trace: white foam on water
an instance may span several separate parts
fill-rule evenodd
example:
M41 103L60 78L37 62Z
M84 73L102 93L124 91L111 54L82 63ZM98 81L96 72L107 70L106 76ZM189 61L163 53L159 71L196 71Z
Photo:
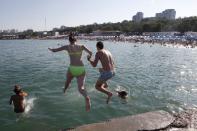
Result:
M25 98L24 100L25 108L25 112L23 113L16 113L16 120L14 121L19 122L23 120L23 118L28 117L30 112L34 106L34 101L38 98L34 97L30 97L32 98Z
M183 75L185 74L185 71L181 71L180 74Z
M29 114L30 110L34 107L34 101L38 98L34 97L30 97L32 98L28 98L24 100L25 104L25 112L23 113L28 114Z
M187 67L188 66L182 65L182 68L186 69Z
M120 91L121 87L122 86L117 85L115 91Z
M89 88L87 89L86 87L86 89L88 93L96 92L98 91L94 88ZM94 86L93 85L93 87L94 87Z
M119 85L116 85L115 91L119 91L123 90L127 92L129 97L130 95L131 97L130 89L128 87L124 87Z

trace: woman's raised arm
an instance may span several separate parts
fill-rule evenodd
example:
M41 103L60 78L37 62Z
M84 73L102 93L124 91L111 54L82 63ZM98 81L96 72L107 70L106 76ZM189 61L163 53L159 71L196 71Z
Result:
M61 46L63 47L55 48L54 49L48 48L48 49L53 52L59 52L57 51L67 50L67 46Z

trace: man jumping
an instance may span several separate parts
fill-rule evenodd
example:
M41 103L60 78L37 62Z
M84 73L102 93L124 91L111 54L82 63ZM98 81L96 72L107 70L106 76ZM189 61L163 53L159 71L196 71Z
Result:
M103 42L99 41L99 43L98 41L96 45L97 49L97 52L95 56L95 59L93 60L89 59L92 57L88 56L87 58L89 62L90 62L93 67L96 67L98 63L99 59L100 60L102 67L103 68L99 68L100 74L100 76L97 81L95 87L96 89L104 93L109 96L108 97L106 103L108 104L110 99L112 96L113 95L112 92L111 92L106 88L108 87L107 80L111 79L115 74L114 71L114 62L112 58L112 55L108 50L104 49L104 47Z

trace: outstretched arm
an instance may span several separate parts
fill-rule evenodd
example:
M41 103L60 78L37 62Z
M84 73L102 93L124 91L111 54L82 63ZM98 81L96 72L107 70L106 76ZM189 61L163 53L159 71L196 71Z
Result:
M91 60L90 58L92 57L88 56L87 58L88 60L93 67L96 67L98 63L99 59L99 56L98 51L95 56L95 60Z
M88 53L89 53L90 56L92 56L92 52L86 47L83 45L82 46L83 50L84 50Z
M48 48L48 49L53 52L59 52L57 51L67 50L67 46L61 46L63 47L55 48L54 49Z

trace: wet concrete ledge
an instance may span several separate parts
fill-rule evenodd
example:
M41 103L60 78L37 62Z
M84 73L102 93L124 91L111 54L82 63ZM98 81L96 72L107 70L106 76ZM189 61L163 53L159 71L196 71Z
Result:
M180 113L174 114L173 115L167 112L162 110L135 115L118 118L111 119L107 121L98 123L89 124L70 129L65 129L61 131L197 131L197 110L191 109L186 110Z

